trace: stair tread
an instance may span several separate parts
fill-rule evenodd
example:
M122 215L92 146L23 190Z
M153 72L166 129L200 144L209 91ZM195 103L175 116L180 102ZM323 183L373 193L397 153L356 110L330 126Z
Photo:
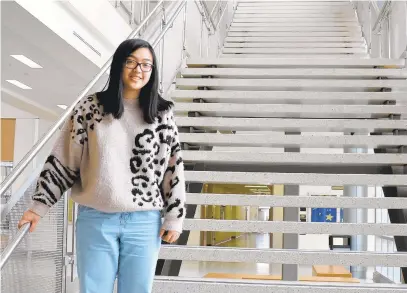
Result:
M223 58L241 58L245 59L252 58L262 58L260 59L269 58L279 58L284 59L296 57L297 58L309 59L320 58L327 58L325 59L331 58L355 60L362 58L368 58L368 53L341 53L331 54L327 53L323 54L319 53L320 54L314 54L310 53L306 54L290 53L288 54L278 53L223 53L218 57Z
M266 27L279 28L302 27L312 27L316 28L320 26L320 25L324 25L324 27L331 28L339 28L346 29L355 28L360 28L360 25L356 22L344 22L322 21L314 21L314 22L297 20L295 23L289 22L283 23L285 22L266 22L268 21L263 22L260 20L256 19L256 21L252 19L251 21L246 21L232 22L230 27Z
M275 79L237 79L215 78L211 79L191 78L178 78L176 81L177 88L193 89L199 87L209 87L227 89L248 89L257 90L291 88L309 88L313 89L317 88L321 89L330 88L340 88L363 89L374 88L374 89L398 87L397 88L407 89L407 80L386 80L344 79Z
M403 236L407 234L407 225L403 224L354 223L304 222L278 221L262 221L240 220L225 220L203 219L184 219L184 229L191 231L196 230L203 231L234 232L257 233L282 233L305 234L324 234L347 235L382 235ZM407 255L404 253L404 259Z
M350 32L346 31L340 32L342 31L336 32L327 32L297 31L278 32L267 31L231 31L226 35L229 37L245 37L243 36L257 37L261 36L266 37L355 37L362 37L362 32Z
M268 263L291 263L294 261L298 264L314 264L318 272L327 270L316 264L323 263L335 265L341 258L341 264L355 264L369 266L379 265L394 266L402 265L407 262L407 253L387 253L365 252L347 252L329 251L282 249L272 249L217 247L191 246L172 245L172 246L165 245L161 249L159 259L173 259L191 261L200 261L247 262L257 263L261 262ZM338 268L335 272L348 275L350 274L343 266L342 269ZM250 278L255 277L246 275L245 278Z
M180 133L180 141L183 142L201 145L222 146L231 146L274 147L295 147L318 148L325 148L329 147L333 148L348 147L368 147L372 148L377 147L385 148L390 146L397 147L403 145L407 145L407 136L383 135L374 136L360 135L336 135L334 136L298 135L294 137L290 135L272 134L267 135L261 134L214 134L204 133L200 134L194 133Z
M407 186L407 175L402 175L366 174L335 174L313 173L269 173L247 172L232 172L202 171L185 171L186 180L190 182L215 183L226 183L249 184L270 184L271 181L275 184L313 185L326 186L351 185L359 185L380 186L384 185L395 186Z
M375 119L382 118L388 118L390 114L401 115L401 119L406 119L407 107L403 105L304 105L270 104L216 103L189 103L177 102L174 109L176 113L197 112L202 116L223 117L244 117L287 118L349 118L364 119L371 118Z
M325 165L332 166L338 165L351 167L354 166L368 166L407 165L407 154L369 154L355 153L333 154L319 154L301 153L263 152L229 151L219 151L215 150L209 151L200 151L202 150L193 151L183 150L183 160L186 162L191 162L195 163L200 162L207 164L220 164L224 165L237 164L241 165L248 164L255 164L256 166L267 165L285 165L306 166L310 165L319 166Z
M322 197L294 195L274 196L247 194L226 194L204 193L187 193L188 202L191 204L208 205L254 206L287 207L294 207L327 208L335 206L337 208L353 208L388 209L407 209L407 198L365 197L367 198L359 197L327 196ZM249 192L250 188L246 187Z
M383 131L397 129L407 129L407 121L403 120L396 120L346 119L303 119L259 118L231 118L209 117L177 117L177 123L180 127L185 126L214 129L221 130L225 129L238 130L264 130L287 131L351 131L362 132L367 131L371 132L376 131Z
M353 18L333 19L329 17L312 18L308 18L303 16L299 16L296 18L290 18L289 20L280 16L281 17L275 17L253 18L245 18L241 17L233 19L233 24L238 24L244 25L245 23L249 24L252 23L263 24L265 25L270 24L278 26L296 26L296 23L315 23L313 24L320 23L331 23L336 25L339 24L357 26L359 26L358 20Z
M348 77L381 77L385 76L391 78L407 78L407 69L393 69L353 68L281 68L245 68L241 71L238 71L234 68L185 68L180 71L183 78L190 77L212 76L217 77L235 77L260 78L277 77L280 79L293 76L298 77L316 77L320 78L327 77L335 77L339 78Z
M301 104L313 104L317 103L319 105L333 103L348 103L353 105L357 102L372 103L382 103L387 100L391 100L403 102L407 102L407 95L402 92L322 92L314 92L310 91L306 92L294 91L274 91L271 96L269 91L231 91L213 90L209 91L197 90L173 90L171 94L172 99L176 101L192 101L192 99L203 99L207 102L228 102L248 104L262 103Z
M358 34L360 32L360 28L356 27L341 27L319 26L299 26L301 25L295 26L284 27L262 26L236 26L232 25L228 32L343 32L350 33L350 32Z
M153 293L165 292L170 293L189 292L212 293L213 291L220 292L249 293L285 293L289 292L304 293L324 293L328 292L333 293L352 293L356 292L361 293L405 293L407 285L383 284L356 284L352 283L346 284L323 284L315 282L306 283L299 281L275 281L253 280L247 280L243 281L238 279L232 280L227 280L200 278L170 277L163 276L156 276L154 283Z
M240 42L227 42L224 44L224 48L316 48L320 49L325 48L365 48L365 45L362 43L348 43L344 42L330 43L318 43L306 42L288 43L256 42L248 42L244 43Z
M213 65L220 67L232 67L257 66L261 67L278 66L322 66L327 67L332 66L355 67L364 67L387 66L394 66L400 68L405 67L405 60L401 59L381 59L377 58L365 59L360 59L350 60L345 58L343 59L312 59L292 58L288 59L270 58L265 58L261 60L256 58L252 59L222 58L190 58L187 62L188 67L198 67Z
M309 54L334 54L338 53L343 54L351 54L360 53L365 54L367 53L365 48L258 48L248 47L240 48L234 47L230 48L226 47L222 49L222 53L225 54L231 53L252 54L298 54L302 55Z
M353 42L359 43L364 45L364 41L363 38L357 37L331 37L327 36L323 37L304 37L300 36L294 37L277 37L269 38L271 37L239 36L226 36L225 42L244 42L249 45L253 42L272 43L277 44L283 42L299 43L303 42L317 44L329 44L335 42L346 42L351 43L349 42L355 43Z

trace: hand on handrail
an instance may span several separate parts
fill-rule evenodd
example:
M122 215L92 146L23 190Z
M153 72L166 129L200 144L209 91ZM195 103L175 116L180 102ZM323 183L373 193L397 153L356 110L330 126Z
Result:
M29 231L30 233L34 231L38 223L41 218L39 215L30 210L28 210L24 212L24 213L18 224L18 229L20 229L24 224L28 223L32 224L30 225L30 229Z

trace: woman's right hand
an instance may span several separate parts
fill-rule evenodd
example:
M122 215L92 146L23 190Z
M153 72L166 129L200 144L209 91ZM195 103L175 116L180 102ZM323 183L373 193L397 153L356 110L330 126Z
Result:
M28 231L32 232L34 231L38 223L41 218L39 215L30 210L28 210L24 212L24 213L18 224L18 228L20 229L23 225L27 223L31 223L30 230Z

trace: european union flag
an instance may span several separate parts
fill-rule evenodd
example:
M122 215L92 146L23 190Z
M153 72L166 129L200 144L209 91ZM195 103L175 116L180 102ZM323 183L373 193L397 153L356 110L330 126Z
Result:
M312 208L311 215L311 221L314 222L336 222L337 220L337 209L335 208Z

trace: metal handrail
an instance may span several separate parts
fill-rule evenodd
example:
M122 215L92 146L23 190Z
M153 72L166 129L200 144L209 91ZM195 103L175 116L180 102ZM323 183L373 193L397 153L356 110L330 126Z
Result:
M208 19L212 26L214 31L215 31L215 25L212 17L212 13L213 12L209 13L208 8L205 3L205 1L203 1L203 4L202 2L205 11L207 15L207 19ZM216 0L218 1L220 0Z
M28 232L30 228L31 224L29 223L25 223L18 231L16 235L12 238L12 240L5 248L1 254L0 265L0 270L2 269L9 259L12 253L16 248Z
M108 59L108 60L103 66L101 70L92 80L85 88L75 100L66 110L60 118L46 135L34 145L34 146L24 157L16 166L12 171L1 184L0 191L0 197L8 190L18 177L44 146L63 124L70 115L76 105L80 100L84 98L89 91L104 74L109 67L111 63L113 56ZM164 0L160 0L154 8L149 14L140 24L126 39L129 39L133 38L138 35L140 31L143 27L150 19L154 14L159 7L163 4Z
M13 207L17 202L25 193L27 190L34 182L36 180L42 169L41 165L34 170L30 176L18 190L14 193L11 196L8 200L6 204L4 204L1 208L1 220L4 220Z
M221 15L217 23L215 28L216 30L218 29L222 19L223 19L223 18L228 7L229 3L229 2L231 0L227 1L225 7L224 7Z
M194 1L198 9L198 10L202 17L203 21L204 22L206 27L208 31L211 31L211 23L208 24L208 19L206 15L208 12L206 7L202 0L196 0ZM202 12L201 10L202 8ZM206 10L206 14L205 12Z
M186 4L186 1L188 0L182 0L182 2L176 10L171 18L167 21L165 26L155 41L151 43L152 47L155 48L164 36L175 20L176 18L179 14Z
M373 32L377 32L377 29L382 27L381 26L382 22L386 19L391 11L392 3L392 1L391 0L387 0L380 11L375 23L372 29Z

